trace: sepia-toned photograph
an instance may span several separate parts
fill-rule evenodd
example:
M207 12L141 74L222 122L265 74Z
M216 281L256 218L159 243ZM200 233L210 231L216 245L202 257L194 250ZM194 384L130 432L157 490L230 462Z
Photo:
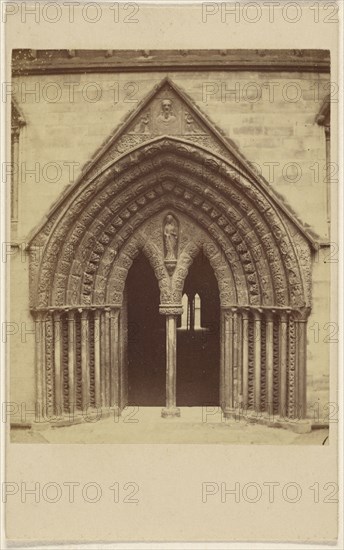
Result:
M11 314L18 323L8 323L6 336L10 339L11 438L13 442L64 443L151 443L328 444L328 424L338 414L335 405L329 403L329 342L336 342L338 328L330 319L331 265L339 259L331 228L331 183L339 178L330 158L330 104L337 100L338 90L330 85L330 52L323 50L17 50L12 51L12 135L11 242L6 251L11 263Z
M0 5L2 34L2 108L1 325L1 444L0 548L135 550L303 549L342 549L343 421L343 185L342 126L343 72L339 39L344 7L334 0L258 1L59 2L4 1Z

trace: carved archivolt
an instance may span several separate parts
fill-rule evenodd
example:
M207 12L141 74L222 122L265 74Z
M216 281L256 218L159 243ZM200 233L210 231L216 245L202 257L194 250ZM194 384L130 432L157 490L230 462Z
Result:
M138 148L114 163L90 182L86 188L74 188L30 244L31 256L31 302L33 307L61 306L71 304L103 304L110 298L106 291L110 275L116 265L116 277L123 287L131 256L126 256L125 247L130 240L152 216L166 209L184 214L207 234L207 241L217 247L220 259L212 258L214 270L221 261L226 265L228 275L219 275L223 298L227 302L233 300L237 304L302 307L310 303L310 247L302 234L298 241L302 247L302 259L298 256L285 217L264 189L212 153L171 138L162 138ZM164 267L163 243L150 242L156 252L147 252L157 267L159 284L170 284L169 275ZM184 255L180 260L186 262L184 267L177 265L173 277L181 279L189 261ZM165 269L165 279L161 276Z

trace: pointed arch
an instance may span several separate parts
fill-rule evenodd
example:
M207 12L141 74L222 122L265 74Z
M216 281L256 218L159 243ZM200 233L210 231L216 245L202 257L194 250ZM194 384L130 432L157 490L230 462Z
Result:
M59 207L45 226L31 241L30 246L35 256L35 247L43 248L40 262L32 261L31 293L35 295L35 286L38 290L31 303L36 306L65 305L72 299L80 299L80 303L91 304L95 276L98 286L102 286L118 251L139 226L155 211L169 202L196 219L218 245L235 279L245 279L245 285L236 282L237 303L244 303L302 307L311 300L305 293L305 271L301 268L284 215L264 191L217 157L195 146L182 144L176 139L161 138L138 149L120 160L86 188L81 194L75 190L63 206Z

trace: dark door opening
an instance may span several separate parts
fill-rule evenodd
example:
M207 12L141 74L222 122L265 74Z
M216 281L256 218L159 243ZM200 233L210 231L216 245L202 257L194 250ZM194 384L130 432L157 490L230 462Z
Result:
M135 260L129 271L127 279L128 313L128 402L141 406L165 406L166 400L166 390L165 317L159 313L160 294L158 284L153 271L148 261L142 253Z
M219 405L220 363L220 305L217 281L208 259L201 252L195 259L186 278L183 291L183 306L184 312L179 322L179 326L177 330L177 406L190 406Z

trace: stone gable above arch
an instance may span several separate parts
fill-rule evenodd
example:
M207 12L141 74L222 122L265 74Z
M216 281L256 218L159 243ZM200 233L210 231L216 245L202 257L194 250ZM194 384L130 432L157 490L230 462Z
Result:
M170 78L166 77L148 94L103 143L83 169L81 175L72 186L68 186L57 201L52 206L48 214L50 219L61 205L77 191L86 188L89 183L102 174L117 160L146 143L165 136L174 138L187 143L194 144L213 153L217 156L224 159L238 174L262 189L284 214L291 225L301 232L312 248L316 249L318 237L310 228L302 223L288 205L256 170L253 165L241 153L235 143L224 134L199 108L192 99L173 82ZM31 233L28 237L28 242L31 243L47 221L46 217Z
M226 307L232 303L231 294L235 287L235 303L279 307L303 307L311 303L310 283L311 263L311 249L315 247L314 239L278 198L271 188L253 169L240 153L169 79L164 79L106 142L91 161L81 177L59 199L29 241L31 254L30 269L31 307L38 307L94 304L99 302L97 289L106 285L111 267L127 241L152 215L172 207L174 212L185 213L215 241L232 272L233 289L227 293Z

